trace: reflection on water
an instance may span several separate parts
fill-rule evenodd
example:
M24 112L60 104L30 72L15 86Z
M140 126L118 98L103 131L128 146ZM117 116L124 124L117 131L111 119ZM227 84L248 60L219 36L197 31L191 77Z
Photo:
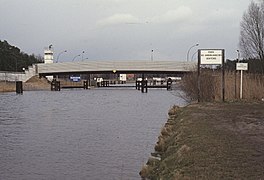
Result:
M13 93L8 93L0 94L0 179L99 179L140 179L138 173L152 151L161 128L167 119L167 111L173 104L183 105L184 101L171 92L163 90L151 90L148 94L143 94L135 90L100 90L67 90L59 92L39 91L41 92L26 92L22 95L16 95Z

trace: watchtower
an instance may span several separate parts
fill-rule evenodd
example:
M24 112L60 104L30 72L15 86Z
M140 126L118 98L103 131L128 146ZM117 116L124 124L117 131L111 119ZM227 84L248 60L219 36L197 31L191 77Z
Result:
M49 45L49 47L44 49L44 62L45 64L52 63L53 63L53 50L52 45Z

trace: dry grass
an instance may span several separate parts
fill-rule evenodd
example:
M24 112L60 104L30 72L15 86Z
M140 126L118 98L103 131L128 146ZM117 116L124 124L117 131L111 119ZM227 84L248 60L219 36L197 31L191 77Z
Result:
M174 119L170 118L173 122L168 123L173 126L174 131L169 136L159 137L159 141L162 142L162 146L157 153L161 156L161 161L149 161L147 165L142 170L145 178L152 179L243 179L262 179L264 176L263 166L264 168L264 136L263 132L264 128L264 103L257 102L253 103L238 102L236 103L210 103L196 104L185 107L178 111Z
M221 72L207 70L201 71L200 88L200 97L201 101L207 102L214 101L221 101L222 97L222 84L221 79L222 77ZM261 100L264 96L264 75L257 75L244 73L243 78L243 100ZM240 96L240 75L238 71L237 73L231 72L225 72L225 100L230 101L238 100ZM184 79L183 84L183 88L187 95L193 100L197 100L198 92L197 73L187 75Z
M149 166L148 165L144 165L141 170L140 173L139 173L142 178L147 178L148 175L151 171Z

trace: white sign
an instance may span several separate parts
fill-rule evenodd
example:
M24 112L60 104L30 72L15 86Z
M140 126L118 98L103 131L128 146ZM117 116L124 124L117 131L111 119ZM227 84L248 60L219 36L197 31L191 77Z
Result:
M236 70L248 70L248 63L236 63Z
M223 54L223 50L200 50L200 58L201 62L200 60L201 65L221 65L222 63Z

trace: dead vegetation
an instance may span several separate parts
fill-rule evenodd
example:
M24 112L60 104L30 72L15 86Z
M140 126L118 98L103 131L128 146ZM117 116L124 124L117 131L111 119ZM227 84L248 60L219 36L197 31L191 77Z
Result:
M200 87L200 97L201 101L206 102L221 101L222 95L222 91L221 72L217 71L207 70L201 70ZM264 97L264 76L257 74L250 74L244 73L243 80L243 100L262 100ZM236 72L225 72L225 101L237 101L240 97L240 76L239 72L235 73ZM198 96L198 85L197 72L190 74L185 76L183 83L183 88L187 96L191 98L191 100L197 100Z
M155 157L151 157L140 173L143 178L154 180L194 179L260 179L264 177L264 110L264 103L252 103L238 102L236 103L209 103L189 105L188 107L174 109L170 110L170 115L168 121L162 130L155 149L155 153L151 154Z

